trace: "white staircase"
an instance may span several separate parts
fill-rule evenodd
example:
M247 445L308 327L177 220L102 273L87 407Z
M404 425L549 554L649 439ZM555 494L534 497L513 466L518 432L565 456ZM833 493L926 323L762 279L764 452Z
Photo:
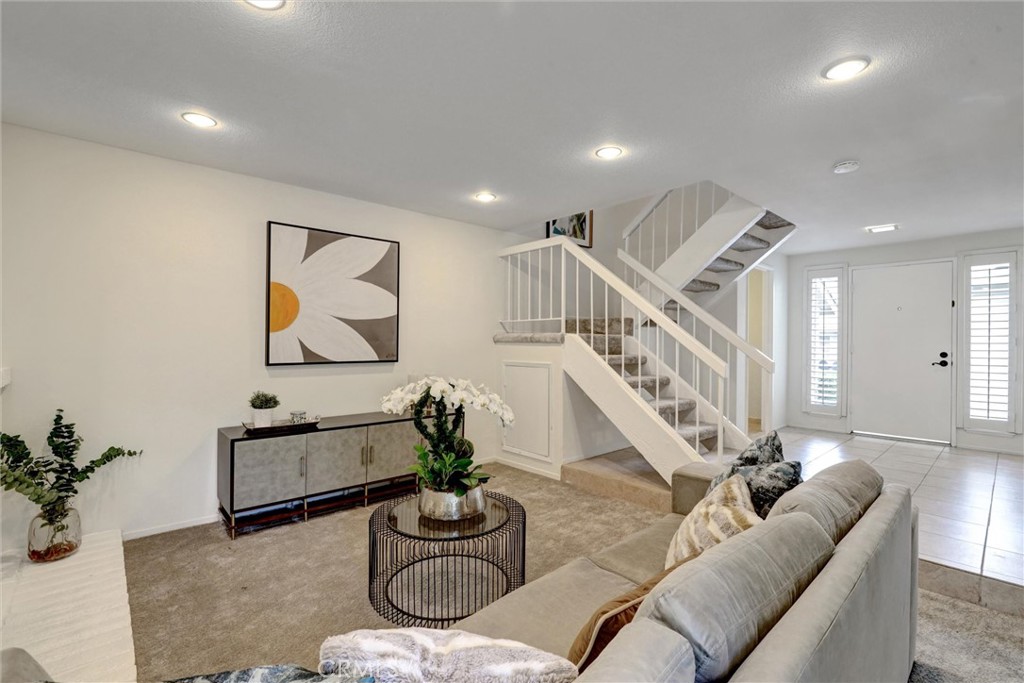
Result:
M721 459L746 447L751 441L732 417L744 412L730 402L730 377L749 368L763 373L765 430L770 429L773 362L703 308L774 250L791 234L795 226L710 182L661 193L624 232L624 247L618 254L624 278L564 237L533 242L506 249L499 254L506 268L506 294L501 337L563 343L562 368L667 483L678 466L707 457Z
M619 258L629 258L653 271L671 285L674 290L688 292L695 303L706 308L726 292L729 285L739 280L785 242L796 230L793 224L709 181L702 182L658 194L623 231L623 245Z

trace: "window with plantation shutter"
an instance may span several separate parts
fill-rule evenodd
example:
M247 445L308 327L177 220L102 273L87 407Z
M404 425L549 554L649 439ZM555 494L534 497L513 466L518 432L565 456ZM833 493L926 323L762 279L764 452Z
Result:
M964 328L965 344L962 397L965 403L963 413L964 427L1009 432L1014 430L1015 422L1014 388L1015 372L1015 310L1016 254L1012 252L993 254L978 254L965 257L964 288Z
M807 304L805 390L805 408L808 412L841 415L843 327L843 317L845 269L841 268L808 270L807 285Z

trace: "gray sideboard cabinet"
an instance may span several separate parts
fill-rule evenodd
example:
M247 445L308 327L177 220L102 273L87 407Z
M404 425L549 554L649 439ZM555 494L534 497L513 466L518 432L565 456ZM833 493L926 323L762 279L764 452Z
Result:
M274 524L305 520L314 515L403 495L416 490L415 476L407 470L415 461L414 445L423 443L409 416L393 416L383 412L322 418L316 429L299 432L252 433L240 426L218 429L218 494L220 512L231 536Z

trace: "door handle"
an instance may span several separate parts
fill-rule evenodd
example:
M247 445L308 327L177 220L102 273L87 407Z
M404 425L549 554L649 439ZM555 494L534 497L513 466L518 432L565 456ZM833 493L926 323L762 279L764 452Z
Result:
M369 449L369 463L373 465L374 459L374 446L370 444Z
M937 365L941 367L947 367L950 363L950 362L946 360L942 360L940 361L930 363L934 366Z
M364 447L361 447L360 456L360 464L362 465L366 465L366 446L362 446Z
M300 468L300 477L304 477L305 475L305 464L306 456L301 456L299 460Z

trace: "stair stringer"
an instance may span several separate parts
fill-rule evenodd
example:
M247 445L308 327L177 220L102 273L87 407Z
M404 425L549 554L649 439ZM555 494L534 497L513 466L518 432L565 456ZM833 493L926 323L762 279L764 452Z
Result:
M563 369L667 483L671 483L672 473L685 463L705 461L644 399L626 385L619 374L576 334L567 334L563 347Z
M718 257L728 250L731 245L765 215L766 210L740 197L734 195L670 256L654 271L679 290L696 278Z
M659 374L670 378L670 383L666 390L667 395L682 398L690 398L697 402L702 422L716 422L718 414L718 408L697 392L694 387L678 376L673 368L636 337L625 337L624 352L647 357L647 371L651 374ZM745 432L723 415L722 430L724 443L723 448L742 452L752 442ZM641 329L639 335L651 334L649 330Z

